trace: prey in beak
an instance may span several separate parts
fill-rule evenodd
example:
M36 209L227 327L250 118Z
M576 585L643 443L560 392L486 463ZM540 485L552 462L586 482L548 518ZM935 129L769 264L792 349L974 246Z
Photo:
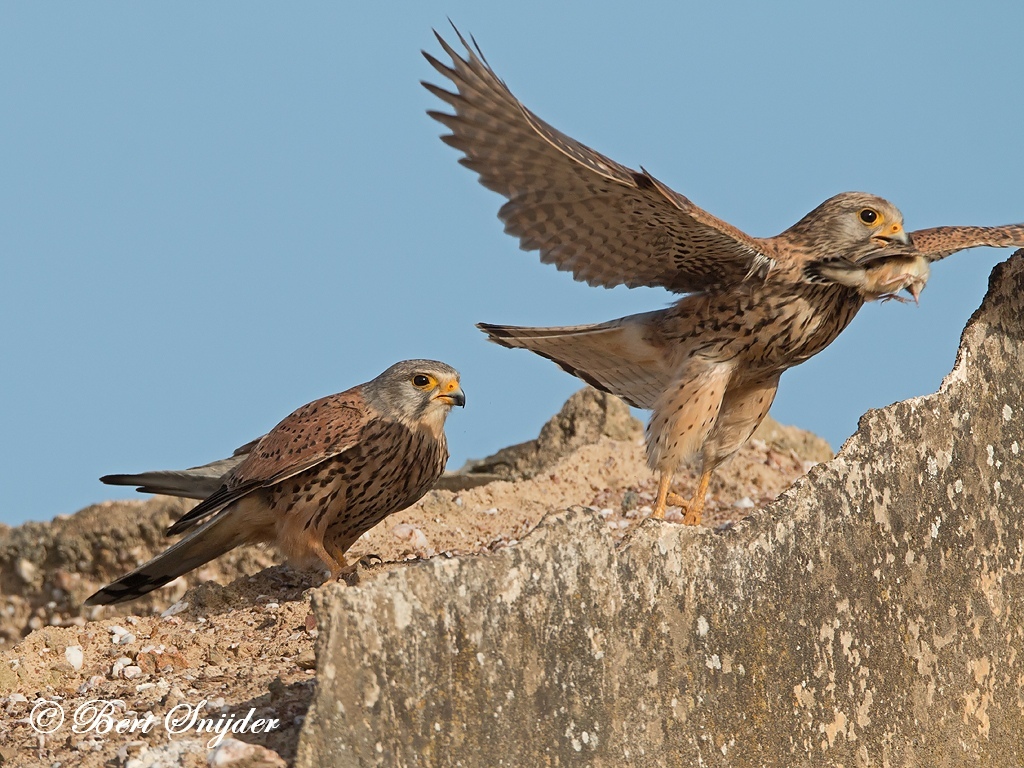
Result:
M880 300L885 301L893 299L903 302L910 301L898 294L905 289L912 297L915 303L919 303L919 297L930 276L930 262L924 255L900 255L874 261L866 265L858 288L867 300Z
M856 289L866 301L886 301L892 299L902 302L910 301L899 295L901 291L907 291L916 303L930 276L930 263L927 257L910 248L905 251L898 249L891 255L875 255L870 259L860 263L841 258L811 263L805 267L805 276L813 282L829 282L847 286Z

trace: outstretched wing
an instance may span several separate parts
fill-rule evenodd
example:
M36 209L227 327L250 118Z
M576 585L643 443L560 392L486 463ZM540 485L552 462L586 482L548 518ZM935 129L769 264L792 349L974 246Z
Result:
M592 285L661 286L680 294L765 276L774 264L773 251L762 241L709 214L647 173L625 167L554 129L523 106L491 69L480 52L458 35L467 52L463 58L438 33L434 34L452 61L451 68L424 51L430 64L455 85L455 94L424 81L423 86L454 109L454 114L431 111L430 115L453 131L442 140L464 153L461 163L478 173L482 184L509 199L498 212L507 232L517 237L523 250L540 250L541 259Z
M983 246L992 247L1024 247L1024 223L997 227L953 226L937 227L919 230L909 233L912 242L917 251L932 261L936 261L964 249Z
M255 490L273 486L347 450L357 444L363 429L377 415L368 406L359 389L354 388L345 392L316 400L292 413L253 446L244 460L226 476L220 488L168 528L168 535L180 533Z

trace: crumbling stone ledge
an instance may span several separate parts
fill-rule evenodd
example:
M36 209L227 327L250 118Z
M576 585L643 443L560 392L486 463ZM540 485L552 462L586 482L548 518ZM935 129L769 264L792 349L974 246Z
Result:
M819 466L768 508L723 533L648 522L619 550L593 513L579 508L550 516L520 545L489 556L432 560L392 570L353 588L337 584L318 593L318 689L301 737L296 765L383 766L1021 766L1024 762L1024 487L1020 473L1024 440L1024 251L994 270L988 295L965 329L956 365L937 393L869 413L835 460Z

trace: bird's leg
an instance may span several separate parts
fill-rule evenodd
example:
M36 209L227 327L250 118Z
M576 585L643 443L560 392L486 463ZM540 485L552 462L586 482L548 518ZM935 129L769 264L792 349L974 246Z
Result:
M697 489L689 502L683 505L686 510L683 521L683 525L699 525L702 519L702 515L711 474L711 470L705 470L702 474Z
M336 576L332 570L332 578L346 577L356 572L359 565L367 567L371 567L375 562L379 563L383 562L383 558L379 555L374 553L369 553L361 557L355 562L349 563L342 549L336 544L326 544L334 559L340 564L341 568Z
M667 493L667 505L677 506L685 510L683 525L700 525L706 494L710 478L711 470L703 472L697 489L689 502L674 492Z
M901 296L893 293L882 294L879 298L881 303L885 303L889 300L896 300L901 303L909 303L911 300Z
M665 472L661 475L657 500L651 517L655 519L663 519L667 505L677 506L685 510L683 525L699 525L701 521L703 508L712 470L706 470L702 473L697 490L688 502L677 494L669 490L672 477L672 472Z
M669 493L669 488L673 473L668 471L663 471L660 476L658 494L655 506L653 511L651 517L659 520L664 518L665 510L667 505L666 501Z
M314 553L329 569L332 581L350 573L354 570L354 566L350 566L340 549L332 545L332 552L328 552L323 542L315 540L310 542L310 546Z

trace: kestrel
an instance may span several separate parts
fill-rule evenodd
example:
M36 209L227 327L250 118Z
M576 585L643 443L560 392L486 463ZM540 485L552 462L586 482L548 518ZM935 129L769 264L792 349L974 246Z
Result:
M672 307L593 325L533 328L478 324L496 344L532 350L597 388L653 413L646 430L647 463L661 476L653 517L662 518L667 504L686 506L685 523L699 525L711 472L741 447L768 413L782 372L822 351L846 327L865 301L895 297L903 289L916 299L927 280L930 262L968 247L1024 245L1024 225L991 228L945 227L906 233L899 209L877 196L849 191L827 200L781 234L770 238L754 238L703 210L650 175L619 164L556 130L523 106L491 69L480 51L458 36L467 53L461 55L434 33L453 63L450 67L424 52L431 65L454 85L455 93L425 82L423 86L455 111L428 113L452 131L441 139L464 154L459 162L479 174L481 184L507 198L498 215L524 250L539 250L541 259L593 286L656 286L687 295ZM698 490L688 502L669 492L673 473L693 459L702 467Z
M305 566L323 563L335 578L347 567L344 553L361 534L389 515L418 501L443 473L449 454L443 425L452 406L466 404L458 372L446 364L426 359L398 362L371 381L305 405L291 414L263 437L239 450L234 457L189 471L101 477L112 484L143 484L145 489L192 497L200 487L211 491L204 500L167 529L168 535L193 530L163 553L89 597L85 604L93 605L132 600L244 543L272 543L292 562Z

